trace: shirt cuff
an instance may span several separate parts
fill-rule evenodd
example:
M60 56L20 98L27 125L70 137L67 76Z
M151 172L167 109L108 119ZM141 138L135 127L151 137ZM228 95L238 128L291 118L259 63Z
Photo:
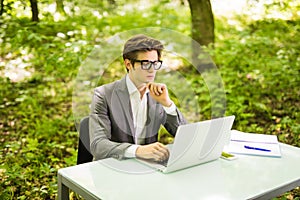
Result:
M128 147L125 151L124 157L125 156L127 158L135 158L136 156L136 152L137 148L141 145L132 145Z
M173 101L170 107L167 107L163 106L163 107L167 114L176 116L177 114L176 109L176 105L174 103Z

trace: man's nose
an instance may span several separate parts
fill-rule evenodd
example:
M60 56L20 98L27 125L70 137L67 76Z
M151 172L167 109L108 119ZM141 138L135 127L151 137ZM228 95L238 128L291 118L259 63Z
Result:
M148 71L149 72L154 72L155 70L154 69L154 65L152 63Z

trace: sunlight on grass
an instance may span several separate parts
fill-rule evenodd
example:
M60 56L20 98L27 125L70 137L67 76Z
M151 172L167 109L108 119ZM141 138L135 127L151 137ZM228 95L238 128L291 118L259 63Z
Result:
M33 55L29 53L26 49L20 50L21 54L20 56L14 55L11 53L9 53L3 57L0 57L0 69L3 68L0 71L0 76L9 78L12 82L17 82L22 81L27 78L31 77L31 76L34 72L34 68L31 67L31 65L30 60L33 59Z

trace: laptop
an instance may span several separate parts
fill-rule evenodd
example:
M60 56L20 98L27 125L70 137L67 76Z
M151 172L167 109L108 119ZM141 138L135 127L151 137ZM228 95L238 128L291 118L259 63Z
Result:
M236 116L228 116L199 122L182 125L178 127L174 140L174 144L167 145L169 152L169 159L164 163L160 163L152 161L137 159L139 161L147 165L164 173L168 173L209 162L217 159L221 156L224 146L229 143L230 139L230 133L235 117Z

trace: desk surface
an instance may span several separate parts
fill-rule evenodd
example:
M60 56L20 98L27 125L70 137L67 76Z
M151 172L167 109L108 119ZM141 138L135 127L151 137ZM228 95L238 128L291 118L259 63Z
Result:
M289 145L281 144L282 158L275 158L255 156L247 156L239 155L238 160L228 161L220 159L215 161L193 167L168 174L164 174L154 170L138 162L134 159L120 161L113 159L107 159L103 160L61 169L58 171L59 180L59 184L63 183L76 192L79 189L91 197L107 200L108 199L142 199L175 199L234 199L252 199L259 198L264 199L279 195L300 185L300 149Z

